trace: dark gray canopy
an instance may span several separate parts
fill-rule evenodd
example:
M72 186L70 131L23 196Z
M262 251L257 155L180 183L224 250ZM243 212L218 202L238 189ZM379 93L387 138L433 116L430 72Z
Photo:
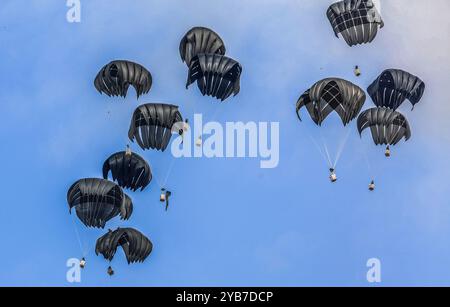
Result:
M181 41L179 49L182 60L189 66L193 58L197 55L206 53L210 54L214 54L225 55L226 49L223 41L218 34L210 29L203 27L195 27L188 31L185 35Z
M327 11L327 16L334 30L336 37L341 34L349 46L355 46L353 45L368 43L373 41L377 35L378 29L383 27L384 23L372 0L344 0L332 4Z
M118 247L121 246L127 259L128 264L139 262L143 262L150 254L152 252L153 246L152 242L140 232L131 228L119 228L114 231L109 230L109 232L98 239L96 243L96 255L102 254L104 258L110 261L114 258Z
M95 78L94 84L96 88L100 93L104 93L109 96L117 96L126 97L129 86L131 85L135 88L138 98L142 95L148 93L152 85L152 77L149 71L141 65L133 62L122 60L115 60L103 67Z
M371 129L373 139L376 145L396 145L403 137L407 141L411 136L411 132L409 124L406 118L400 113L387 108L371 108L361 113L357 121L358 130L361 136L364 129L369 128Z
M348 81L337 78L328 78L320 81L315 84L301 96L297 102L296 107L297 116L301 121L300 114L300 109L305 106L314 122L320 126L325 119L333 110L336 111L341 118L344 125L346 125L358 115L365 101L366 96L363 90L356 85Z
M138 189L144 190L148 185L152 179L152 175L150 167L146 161L142 157L135 153L128 153L124 151L122 152L118 152L112 155L104 162L103 169L103 178L108 180L108 174L110 170L114 181L117 181L122 188L130 189L134 191Z
M69 205L70 211L75 208L77 216L87 227L104 228L107 222L116 216L120 215L122 219L126 220L130 218L133 210L133 205L131 200L122 190L119 186L114 183L107 180L94 178L82 179L73 184L70 188L67 195L67 200Z
M368 87L368 92L377 107L386 107L395 110L407 99L411 102L413 106L421 100L425 89L425 83L419 78L405 71L397 69L387 69Z
M124 197L124 200L122 205L120 208L120 212L121 220L129 220L133 212L133 204L131 198L125 193L123 193Z
M228 57L216 54L199 54L192 59L189 69L189 73L187 81L186 88L196 81L201 92L204 95L215 97L223 101L233 94L236 96L240 90L240 77L242 70L241 65L236 61Z
M174 124L181 123L183 119L178 109L178 106L167 104L160 104L150 103L139 106L134 112L128 135L130 140L134 142L134 138L142 149L154 149L164 151L167 147L171 138ZM182 134L182 129L177 133Z

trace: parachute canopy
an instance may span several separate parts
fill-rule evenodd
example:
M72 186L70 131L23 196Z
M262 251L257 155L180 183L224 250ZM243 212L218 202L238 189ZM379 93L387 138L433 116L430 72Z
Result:
M178 106L167 104L148 103L140 106L134 111L128 135L130 140L134 142L135 138L140 147L143 149L154 149L164 151L167 147L171 138L173 126L177 123L181 123L183 119L178 109ZM182 134L182 129L177 133Z
M122 220L126 220L130 218L133 211L133 205L131 200L123 191L119 186L114 183L107 180L94 178L82 179L73 184L70 188L67 195L67 200L69 205L70 211L75 208L77 216L87 227L104 228L107 222L120 214Z
M102 254L104 258L110 261L114 258L118 247L121 246L129 264L137 262L143 262L150 254L152 252L153 246L152 242L140 232L131 228L119 228L114 231L109 230L109 232L98 239L96 243L96 255Z
M329 78L319 81L315 84L301 96L297 102L296 107L297 116L301 121L300 114L300 109L305 106L314 122L320 126L325 119L333 110L336 111L341 118L344 125L346 125L358 115L365 101L366 96L363 90L351 82L337 78Z
M373 139L376 145L396 145L403 137L407 141L411 136L411 132L409 124L406 118L399 112L383 107L381 108L372 108L362 112L358 118L357 123L358 130L361 136L364 129L369 128L371 129Z
M129 86L131 85L135 88L138 98L142 95L148 93L152 85L152 77L149 71L141 65L133 62L121 60L115 60L103 67L95 78L94 84L96 88L100 93L104 93L109 96L117 96L126 97Z
M395 110L407 99L411 102L413 106L421 100L425 89L425 83L417 77L405 71L396 69L387 69L368 87L368 92L377 107L386 107Z
M236 61L228 57L217 54L197 54L192 60L190 64L186 88L196 81L199 88L202 94L214 97L223 101L233 94L234 96L238 94L240 90L240 77L242 70L241 65Z
M142 157L135 153L129 153L124 151L122 152L118 152L112 155L104 162L103 169L103 178L108 180L108 174L111 170L111 174L114 181L117 181L120 187L135 191L138 189L144 190L148 185L152 179L152 173L149 165Z
M369 43L373 41L377 35L378 29L383 27L384 23L372 0L345 0L334 3L327 9L327 16L337 37L341 34L349 46L353 46L359 44Z
M201 54L214 54L225 55L226 49L223 41L218 34L210 29L203 27L195 27L188 31L185 35L181 41L179 49L181 58L183 62L184 62L189 66L192 60L196 55Z

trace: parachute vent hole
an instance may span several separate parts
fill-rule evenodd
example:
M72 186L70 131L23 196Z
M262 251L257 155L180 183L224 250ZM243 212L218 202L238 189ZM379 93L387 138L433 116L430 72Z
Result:
M328 83L326 87L324 89L322 97L324 101L325 101L334 109L335 109L341 104L343 100L340 91L338 84L336 82L332 81L333 82Z
M109 71L111 77L116 78L118 78L119 72L119 71L118 67L114 64L112 65L111 66L111 67Z

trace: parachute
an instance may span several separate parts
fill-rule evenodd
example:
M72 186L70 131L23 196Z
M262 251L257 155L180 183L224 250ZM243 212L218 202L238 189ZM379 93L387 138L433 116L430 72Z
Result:
M82 179L73 184L70 188L67 195L67 200L69 205L70 211L75 208L77 216L86 227L104 228L107 222L120 214L122 220L129 220L133 211L133 205L131 200L123 191L119 186L114 183L107 180L94 178Z
M362 112L358 118L357 123L359 134L362 135L363 130L370 127L373 139L376 145L396 145L403 137L407 141L411 136L411 132L409 124L405 116L398 112L384 107L372 108Z
M139 64L123 60L116 60L118 61L113 61L103 67L97 75L94 82L95 87L100 93L104 93L109 96L117 96L126 97L129 86L132 85L135 89L138 97L149 92L152 85L152 77L150 73L146 68Z
M150 254L152 252L153 246L152 242L140 232L131 228L119 228L114 231L108 230L110 231L98 239L96 243L96 255L102 254L104 258L110 261L114 258L118 247L121 246L125 254L128 264L139 262L143 262Z
M138 189L144 190L148 185L152 179L152 173L149 165L142 157L135 153L124 151L122 152L118 152L112 155L104 162L103 169L103 178L108 180L108 174L111 170L111 174L114 181L117 181L120 187L134 191Z
M135 138L140 147L143 149L154 149L164 151L167 147L171 138L174 125L183 121L182 115L179 113L178 106L167 104L160 104L150 103L139 106L134 112L131 122L128 135L130 140L134 142ZM183 132L181 128L178 132L181 136Z
M349 46L353 46L359 44L369 43L373 41L378 33L378 29L383 27L384 23L372 0L345 0L334 3L327 9L327 16L337 37L341 34Z
M188 77L186 85L186 90L195 80L202 94L214 97L223 101L233 94L236 96L240 90L240 76L242 72L242 66L236 61L223 55L215 54L199 54L194 57L190 63Z
M328 78L317 82L298 99L296 106L296 112L299 119L301 120L300 115L300 109L305 106L313 121L320 126L329 114L333 111L337 112L345 126L358 115L364 104L366 96L363 90L351 82L337 78Z
M421 100L425 89L425 83L417 77L405 71L396 69L387 69L368 87L368 93L377 107L386 107L395 110L407 99L412 103L413 107Z
M203 27L194 27L185 34L180 43L179 49L181 58L183 62L184 62L189 66L192 60L196 55L201 54L214 54L225 55L226 49L223 41L218 34L210 29Z

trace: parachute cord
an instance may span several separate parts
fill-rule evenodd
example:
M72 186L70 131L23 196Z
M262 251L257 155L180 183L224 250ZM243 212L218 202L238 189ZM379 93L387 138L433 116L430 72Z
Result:
M191 114L191 110L192 110L192 114L196 112L195 111L193 104L191 107L191 104L187 103L185 107L184 105L183 107L185 110L185 114Z
M329 166L329 167L334 169L335 167L335 166L331 161L331 156L329 152L328 147L325 141L321 140L323 141L323 145L325 149L325 151L327 158Z
M338 149L335 161L333 165L333 168L336 168L337 164L338 163L343 152L346 144L348 140L351 131L352 130L348 129L347 133L344 138L342 142L340 144L338 148Z
M333 167L334 169L333 162L332 164L331 159L330 150L329 152L328 147L327 142L326 142L324 137L323 136L322 131L320 131L320 140L322 141L322 145L325 150L326 155L328 163L328 167L331 168Z
M323 135L322 131L319 129L320 138L322 143L323 149L324 147L324 153L325 151L327 163L329 168L332 168L333 166L332 160L331 157L327 144Z
M178 158L173 158L169 166L169 168L167 172L167 174L163 182L163 184L162 188L164 188L167 183L173 168L175 163L177 159Z
M331 161L326 144L323 137L321 131L320 133L322 144L322 146L321 147L308 130L308 136L316 148L319 153L322 157L327 165L331 168Z
M375 179L375 177L373 173L369 158L368 157L365 145L363 151L364 155L364 159L365 159L369 174L370 177L372 177L372 179Z
M166 186L165 186L167 183L171 173L176 160L177 160L177 158L173 158L169 166L166 176L163 181L158 180L161 179L155 174L153 174L153 177L156 181L160 189L166 188ZM153 169L153 168L150 162L148 162L151 169Z
M322 157L324 159L325 163L329 163L329 160L325 154L322 150L322 149L313 137L310 134L308 135L310 139L315 146L319 153Z
M223 110L224 109L219 106L215 106L215 109L213 114L210 120L209 118L208 120L210 122L216 121L216 119L222 112ZM199 136L195 136L198 138L200 138L204 135L203 134Z
M82 241L80 237L80 234L77 227L75 223L74 217L71 217L73 227L74 227L75 232L79 246L81 252L83 257L87 256L87 252L85 248L83 246Z
M154 179L155 179L157 183L161 190L161 188L164 188L160 181L159 182L158 176L155 175L157 174L152 174ZM149 161L148 163L150 167L150 169L154 169Z

